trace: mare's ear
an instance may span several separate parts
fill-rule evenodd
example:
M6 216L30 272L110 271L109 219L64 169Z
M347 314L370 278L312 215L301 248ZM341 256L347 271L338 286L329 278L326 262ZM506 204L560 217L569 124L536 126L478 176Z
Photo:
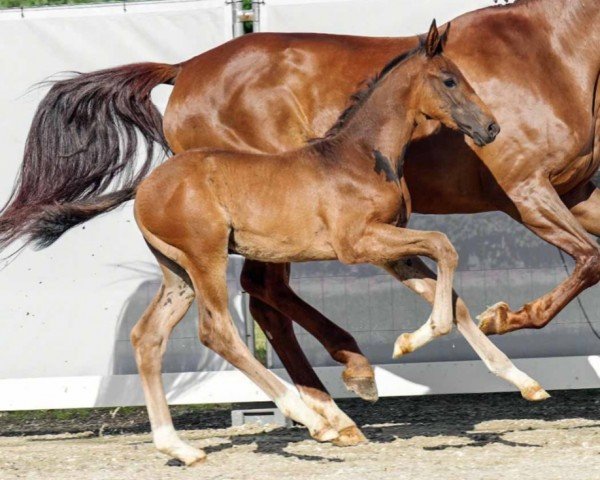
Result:
M442 53L443 49L442 41L442 37L440 35L437 26L435 18L432 23L425 42L425 49L426 55L430 58Z

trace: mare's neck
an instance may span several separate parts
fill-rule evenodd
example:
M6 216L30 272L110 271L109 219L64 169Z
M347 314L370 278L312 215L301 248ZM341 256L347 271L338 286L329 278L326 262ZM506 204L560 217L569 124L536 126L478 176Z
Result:
M590 76L595 77L600 69L600 8L598 8L598 0L532 0L523 3L522 7L524 14L533 16L534 20L546 25L550 32L550 40L552 48L568 63L575 69L583 67Z

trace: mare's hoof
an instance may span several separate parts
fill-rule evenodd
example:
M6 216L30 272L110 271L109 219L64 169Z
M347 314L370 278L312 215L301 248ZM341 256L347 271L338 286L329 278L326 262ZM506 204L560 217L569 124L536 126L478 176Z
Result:
M364 400L371 402L376 402L379 398L376 384L374 376L364 377L351 377L344 372L342 376L345 385L347 389L355 393Z

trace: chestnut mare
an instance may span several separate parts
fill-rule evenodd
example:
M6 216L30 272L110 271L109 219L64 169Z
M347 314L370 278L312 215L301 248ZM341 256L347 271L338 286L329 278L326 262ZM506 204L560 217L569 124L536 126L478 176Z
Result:
M131 334L157 449L190 465L204 459L206 454L181 441L174 431L160 377L162 353L171 330L185 314L194 296L198 296L200 341L238 368L266 392L284 414L307 426L312 438L328 442L340 436L354 444L365 439L354 423L344 413L325 408L310 396L303 400L294 395L254 357L240 337L229 314L226 278L228 251L260 262L296 262L338 259L346 264L369 263L390 268L403 257L423 255L437 261L439 276L431 317L418 331L402 336L395 349L401 353L409 352L450 331L453 323L452 278L459 257L446 237L440 233L404 229L410 213L406 186L402 177L404 154L417 124L429 117L472 137L480 147L494 141L500 127L457 68L442 52L443 42L434 23L423 46L393 59L325 136L302 148L281 154L256 154L217 150L189 150L170 159L141 183L136 192L135 217L146 241L158 259L164 276L160 291Z

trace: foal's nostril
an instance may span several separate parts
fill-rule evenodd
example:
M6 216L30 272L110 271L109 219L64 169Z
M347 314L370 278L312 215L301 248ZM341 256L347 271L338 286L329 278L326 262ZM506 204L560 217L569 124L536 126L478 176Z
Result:
M500 126L495 122L491 122L493 123L490 123L487 129L489 136L493 139L497 138L496 137L500 132Z

